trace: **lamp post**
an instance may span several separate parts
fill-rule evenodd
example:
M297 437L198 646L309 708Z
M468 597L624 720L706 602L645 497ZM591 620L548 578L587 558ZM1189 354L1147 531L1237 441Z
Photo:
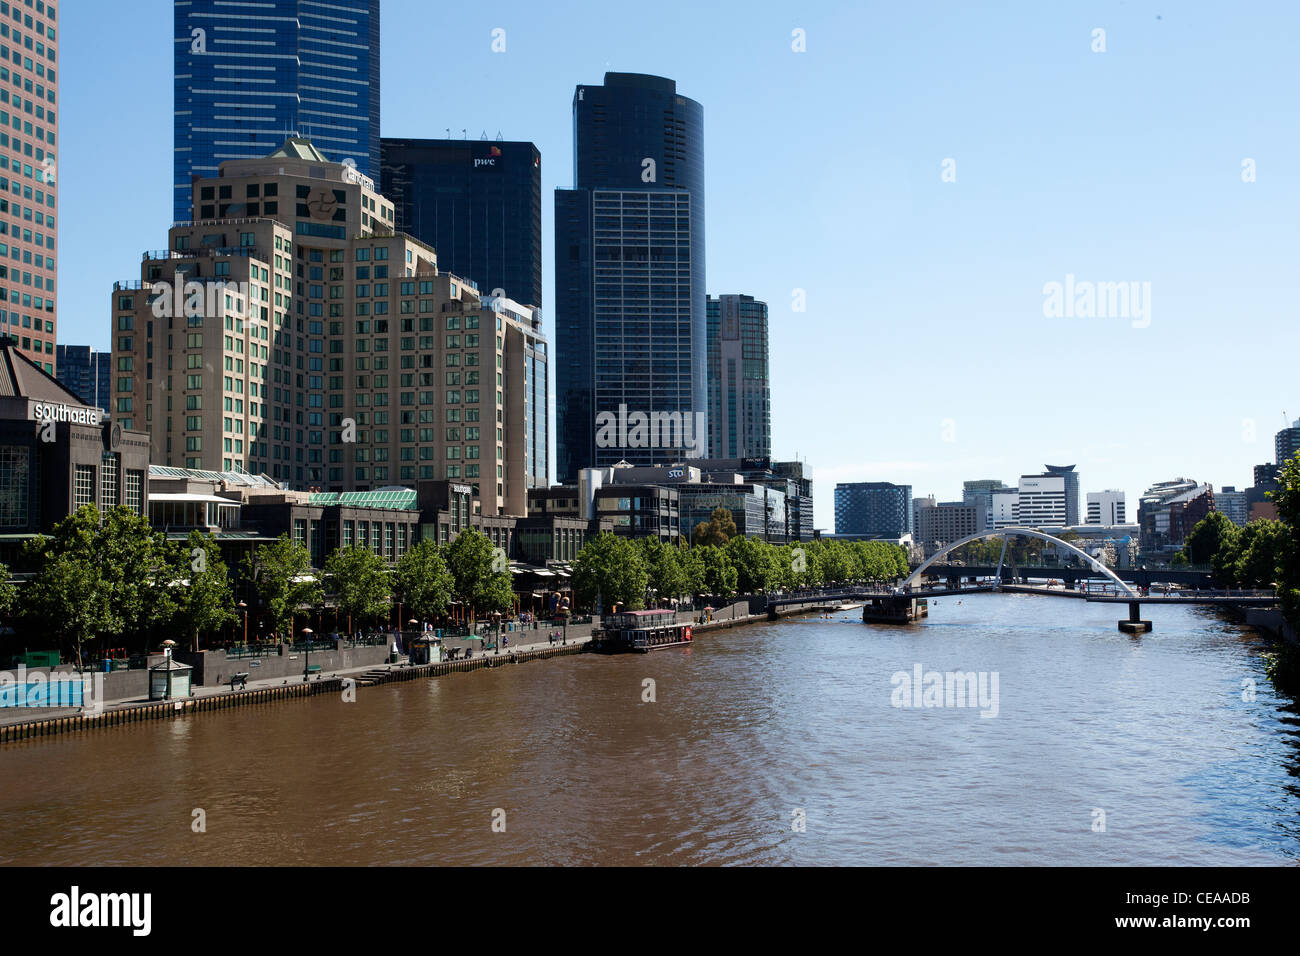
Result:
M247 603L242 600L237 605L243 614L243 643L247 645L248 615Z
M495 650L495 654L499 656L501 647L501 631L500 627L502 615L500 611L494 611L492 616L496 631Z
M306 638L306 646L303 681L309 682L310 652L311 639L314 632L311 628L307 627L302 629L302 633Z

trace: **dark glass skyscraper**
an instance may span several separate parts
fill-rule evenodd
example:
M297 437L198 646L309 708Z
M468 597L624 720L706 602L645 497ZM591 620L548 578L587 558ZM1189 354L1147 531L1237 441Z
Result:
M570 482L583 467L611 465L623 459L635 464L665 463L705 451L707 443L703 110L700 103L677 94L674 80L641 74L606 73L603 86L578 86L574 95L575 188L555 191L557 478ZM650 421L648 429L639 428L638 415Z
M882 482L852 482L837 484L834 493L835 517L835 533L883 537L898 537L913 530L911 486Z
M96 351L87 346L58 344L55 351L58 381L77 395L87 406L95 406L111 412L110 404L112 375L111 352Z
M541 186L540 153L532 142L406 139L381 140L381 193L394 202L397 230L412 235L436 249L439 268L475 281L485 295L498 288L516 302L542 306Z
M224 159L266 157L291 135L305 136L332 162L352 161L361 174L377 180L380 154L380 0L260 0L256 3L232 3L227 0L174 0L174 220L191 219L191 176L214 177Z

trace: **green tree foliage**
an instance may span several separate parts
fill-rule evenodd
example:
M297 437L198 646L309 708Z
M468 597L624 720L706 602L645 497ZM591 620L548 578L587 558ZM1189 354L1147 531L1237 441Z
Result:
M755 593L773 588L782 575L781 554L780 550L766 543L748 537L736 537L729 540L723 549L729 562L736 571L737 578L735 587L742 593Z
M1296 631L1300 633L1300 458L1293 458L1284 463L1279 476L1279 489L1271 493L1271 498L1277 506L1279 518L1284 526L1283 542L1281 548L1279 585L1283 611L1288 621Z
M215 632L236 618L232 606L234 602L228 570L215 539L210 535L195 530L191 532L187 542L177 545L173 552L172 592L175 603L175 624L191 637L193 650L198 650L200 635Z
M174 586L174 551L162 533L153 531L145 518L125 507L116 507L105 512L98 534L92 538L95 559L101 562L121 624L112 632L115 637L133 636L149 632L172 619L177 611Z
M330 580L340 611L353 622L373 621L385 615L389 610L392 594L390 572L385 561L370 548L348 547L335 550L328 558L324 570L326 577Z
M436 543L430 539L422 539L416 546L408 550L397 563L395 571L395 583L399 596L415 618L427 621L446 615L455 586L455 582Z
M98 511L87 505L55 526L53 537L39 536L26 545L27 553L36 569L33 579L22 589L19 600L19 615L25 624L57 641L61 650L73 652L79 670L83 665L83 647L89 641L120 628L121 620L112 601L112 591L104 570L95 557L95 539L99 532Z
M17 590L9 581L9 568L0 562L0 618L6 617L14 606Z
M32 582L21 591L18 615L29 629L51 636L82 665L84 644L99 637L137 638L170 621L178 609L174 596L174 552L161 533L152 532L143 518L124 508L111 509L101 517L94 505L84 506L55 525L50 536L39 536L26 545L27 556L36 570Z
M644 537L635 542L640 549L647 573L647 587L654 592L658 600L672 600L688 593L690 588L686 569L684 565L686 551L677 545L663 543L656 538Z
M1198 522L1184 542L1183 552L1189 563L1195 565L1202 565L1211 563L1215 556L1233 547L1239 530L1223 513L1214 511Z
M720 507L713 511L709 521L699 523L693 531L693 543L698 546L702 545L725 546L729 540L737 536L738 532L732 514L728 509Z
M574 586L577 599L587 606L595 606L598 596L603 609L607 610L617 602L630 610L640 609L643 605L649 574L642 548L625 537L605 532L588 541L574 560Z
M246 569L254 580L256 589L277 633L288 633L292 627L292 616L301 609L313 607L322 600L322 586L312 573L310 553L306 547L292 540L285 534L272 543L258 547Z
M479 530L472 527L460 533L444 552L446 563L454 582L454 594L470 611L471 620L477 620L479 615L508 611L513 603L512 584L508 568L503 566L490 540Z
M736 594L803 586L873 584L899 581L910 573L905 549L885 541L848 542L821 540L777 546L755 538L733 537L725 546L697 545L689 548L668 546L647 538L631 541L607 534L588 542L574 564L580 571L575 583L581 603L591 607L597 593L602 594L606 608L615 600L632 607L631 592L638 589L641 572L661 598L671 594L708 595L719 599Z
M705 593L721 598L728 598L737 593L738 575L727 554L723 549L712 545L705 545L698 548L703 574L703 588Z

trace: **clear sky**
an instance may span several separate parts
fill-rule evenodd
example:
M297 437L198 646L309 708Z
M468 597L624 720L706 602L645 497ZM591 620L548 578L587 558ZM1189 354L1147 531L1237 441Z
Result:
M1251 465L1272 459L1272 434L1300 413L1297 359L1300 133L1296 79L1300 5L1289 0L1244 4L1127 0L1102 2L698 3L383 2L383 133L392 136L488 135L535 142L542 152L545 315L553 337L552 192L572 185L571 97L576 83L599 83L606 69L669 76L705 109L708 292L752 294L769 303L774 456L805 459L816 476L816 524L831 529L836 481L891 480L946 499L959 497L964 478L1015 478L1050 464L1077 463L1083 491L1120 487L1131 501L1150 483L1179 476L1241 487L1251 484ZM60 200L59 341L108 348L111 283L139 277L140 253L166 245L172 178L172 4L163 0L65 0L60 9ZM1144 317L1046 317L1044 285L1073 281L1150 283L1150 313ZM492 52L493 29L505 29L506 51ZM1245 159L1254 160L1255 182L1242 182ZM804 31L805 52L793 51L795 29Z

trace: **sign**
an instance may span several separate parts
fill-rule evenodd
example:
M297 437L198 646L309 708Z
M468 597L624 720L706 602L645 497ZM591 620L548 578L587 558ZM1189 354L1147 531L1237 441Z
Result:
M96 426L101 424L102 409L89 407L31 401L29 401L29 419L38 422L66 422Z

